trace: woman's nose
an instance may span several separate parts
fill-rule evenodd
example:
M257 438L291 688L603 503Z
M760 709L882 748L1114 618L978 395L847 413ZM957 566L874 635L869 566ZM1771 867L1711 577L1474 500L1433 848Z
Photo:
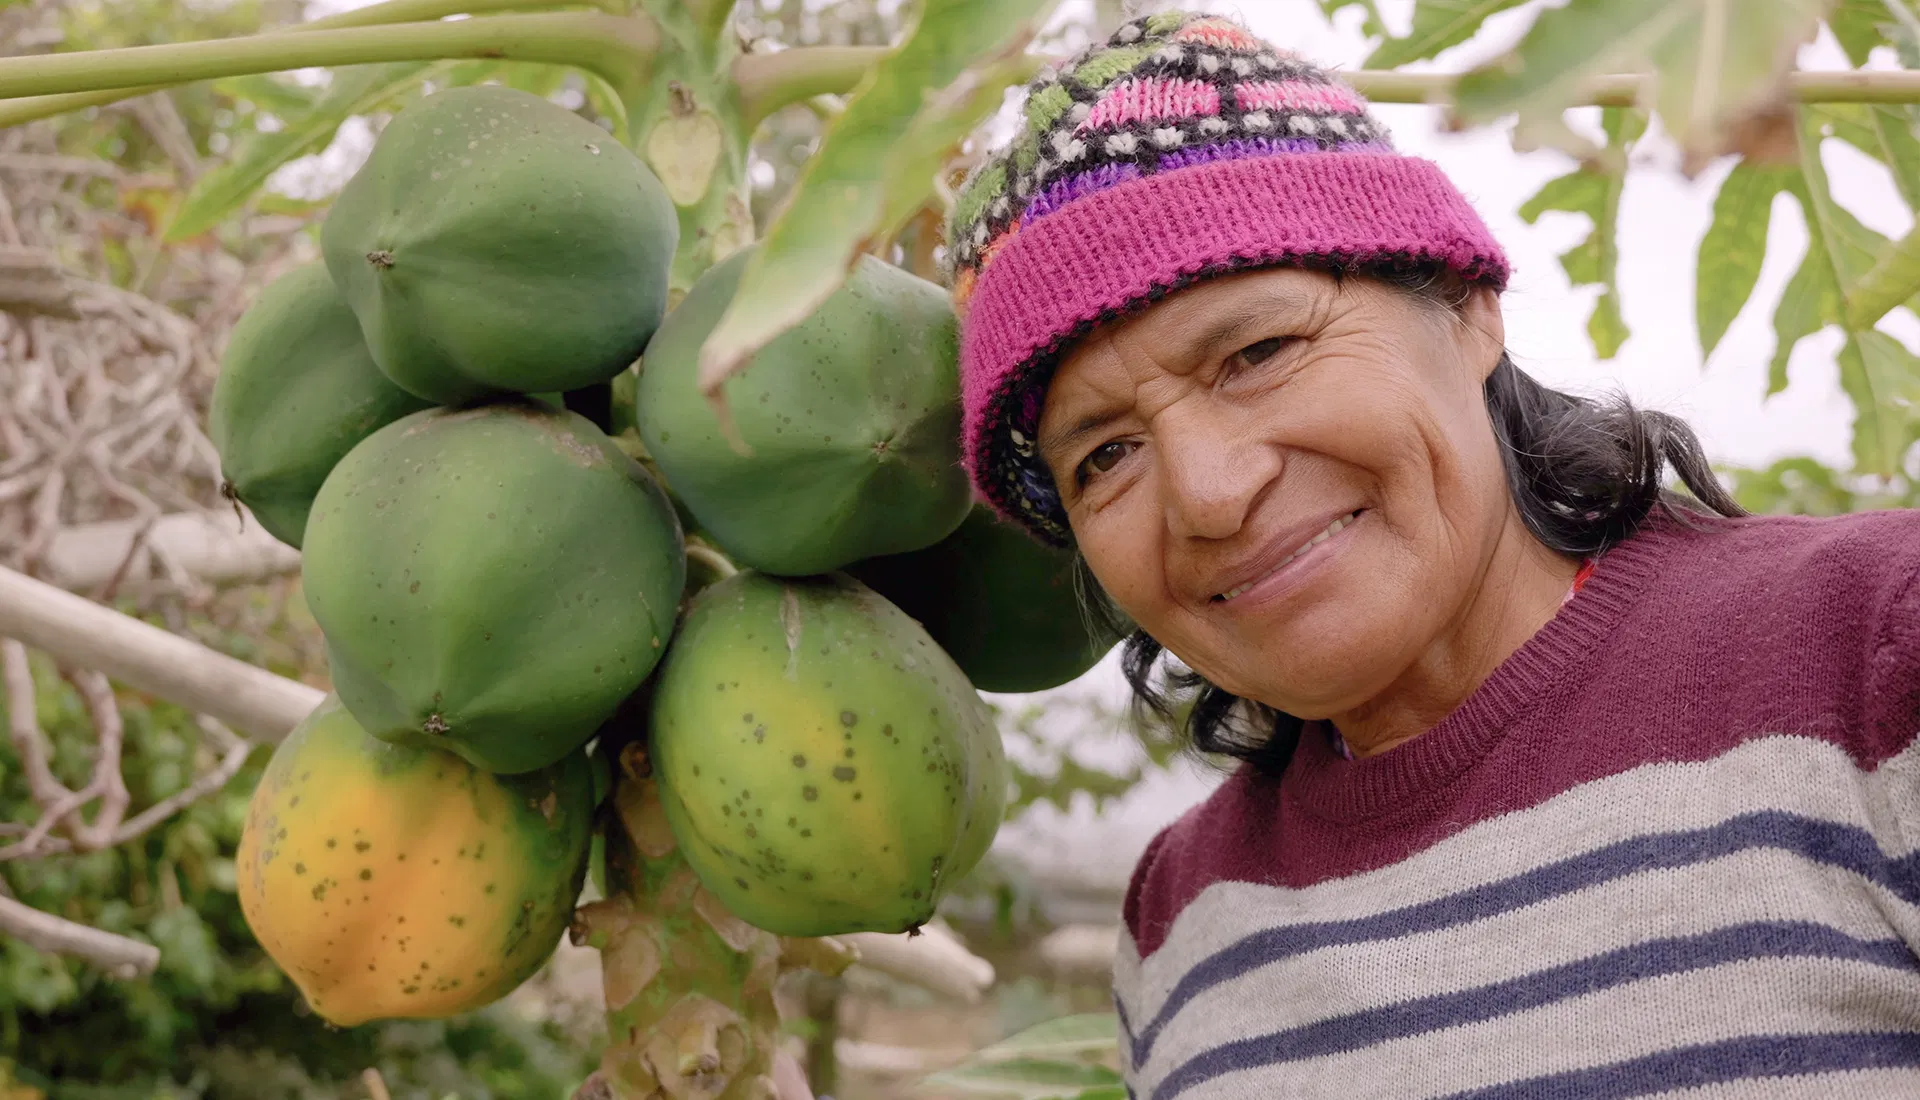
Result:
M1161 492L1169 533L1176 537L1217 540L1233 537L1244 527L1260 494L1279 476L1280 450L1249 430L1184 417L1180 422L1162 425L1155 438L1162 465Z

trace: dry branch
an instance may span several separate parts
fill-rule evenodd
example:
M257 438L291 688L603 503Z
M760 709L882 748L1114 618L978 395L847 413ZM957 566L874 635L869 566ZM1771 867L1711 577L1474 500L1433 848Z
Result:
M72 922L30 907L10 898L0 896L0 930L42 951L80 958L99 966L117 978L132 979L151 973L159 962L159 951L154 946Z
M0 567L0 636L13 638L51 654L64 663L97 670L128 685L216 719L261 741L278 742L316 706L324 694L317 688L279 676L17 572Z

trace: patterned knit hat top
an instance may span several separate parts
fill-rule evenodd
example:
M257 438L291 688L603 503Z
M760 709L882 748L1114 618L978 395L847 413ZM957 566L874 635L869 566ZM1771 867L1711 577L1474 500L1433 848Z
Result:
M976 488L996 510L1050 544L1066 546L1071 537L1052 477L1033 447L1042 401L1060 352L1098 324L1131 313L1200 278L1277 263L1353 270L1446 265L1471 282L1502 291L1509 273L1506 258L1480 218L1433 163L1396 153L1360 95L1317 68L1256 38L1227 18L1163 11L1130 21L1103 42L1044 72L1029 86L1021 129L1013 141L977 168L960 191L946 232L955 303L961 318L965 457Z

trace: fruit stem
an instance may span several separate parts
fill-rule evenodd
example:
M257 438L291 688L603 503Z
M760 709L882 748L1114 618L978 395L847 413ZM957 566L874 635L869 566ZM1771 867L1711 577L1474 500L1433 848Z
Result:
M716 574L718 579L722 580L734 576L738 571L737 566L718 550L696 539L689 538L686 543L685 551L689 560L698 564Z
M825 94L839 94L851 91L890 49L886 47L854 46L813 46L795 48L768 54L746 54L734 59L732 77L739 91L745 121L751 128L782 107Z
M212 41L144 46L86 52L0 58L0 98L121 89L311 67L454 58L487 58L572 65L591 71L618 88L626 88L645 70L660 42L655 23L646 17L571 12L493 16L455 21L424 22L259 35Z

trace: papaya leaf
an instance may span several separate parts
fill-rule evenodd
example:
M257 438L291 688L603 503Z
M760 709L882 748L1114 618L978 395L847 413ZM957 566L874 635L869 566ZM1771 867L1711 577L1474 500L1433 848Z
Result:
M923 1083L939 1089L1012 1100L1063 1100L1084 1095L1084 1090L1123 1087L1123 1079L1108 1067L1065 1061L1038 1059L1016 1059L996 1062L973 1062L928 1076Z
M1318 0L1323 14L1330 22L1338 12L1348 7L1359 7L1365 10L1365 18L1362 25L1362 33L1369 36L1387 37L1388 33L1376 0Z
M1698 248L1696 271L1696 325L1703 358L1708 358L1751 296L1764 263L1774 198L1790 181L1792 172L1741 163L1724 180L1713 205L1713 220Z
M213 90L218 94L253 103L256 107L282 118L310 110L325 89L300 85L270 74L261 74L226 78L211 82Z
M1920 224L1916 226L1881 256L1877 263L1846 290L1847 310L1846 319L1849 327L1858 330L1869 329L1892 309L1920 293Z
M1833 281L1831 267L1822 254L1822 247L1817 239L1810 239L1807 253L1784 291L1772 317L1777 347L1769 368L1768 397L1787 389L1790 356L1800 340L1819 332L1838 319L1841 307L1838 287Z
M1559 257L1572 285L1598 285L1603 288L1589 319L1588 331L1598 357L1606 360L1615 356L1630 334L1621 314L1617 277L1619 204L1624 187L1628 148L1644 132L1645 116L1625 108L1608 108L1603 111L1603 127L1609 140L1608 156L1600 156L1581 168L1550 181L1518 210L1521 217L1532 225L1544 212L1557 211L1587 215L1594 227L1587 237Z
M1016 1058L1048 1058L1110 1052L1118 1047L1118 1020L1114 1012L1071 1015L1043 1022L980 1050L974 1056L976 1060L988 1061Z
M294 159L326 148L346 118L371 111L415 88L434 71L444 71L445 64L402 62L337 69L330 85L305 115L282 119L283 128L273 131L257 130L240 138L232 155L200 178L181 202L163 237L174 242L206 232L245 203L276 170Z
M1916 137L1915 124L1920 121L1920 112L1910 105L1831 104L1809 105L1808 111L1812 119L1830 128L1833 135L1887 166L1903 198L1911 208L1920 209L1920 137Z
M1556 115L1578 102L1593 79L1616 72L1655 75L1653 102L1669 134L1684 150L1684 170L1693 175L1715 156L1731 152L1773 155L1777 151L1787 99L1785 78L1797 47L1814 36L1827 0L1570 0L1565 6L1541 11L1519 46L1504 56L1465 75L1456 86L1453 112L1456 125L1480 125L1512 112L1524 119Z
M1884 0L1838 0L1827 19L1828 26L1845 52L1851 65L1858 67L1865 64L1872 49L1885 43L1886 37L1884 27L1892 21Z
M1414 10L1410 32L1406 37L1389 39L1376 48L1361 65L1367 69L1393 69L1414 61L1431 59L1441 52L1472 38L1489 16L1518 6L1526 0L1419 0Z
M1802 114L1798 131L1803 171L1794 189L1806 212L1809 235L1807 265L1824 258L1827 271L1818 278L1820 323L1841 322L1848 338L1838 357L1841 385L1856 408L1852 454L1860 471L1891 477L1900 471L1905 455L1915 440L1916 398L1920 398L1920 362L1895 339L1855 320L1856 314L1841 289L1858 286L1862 277L1888 263L1904 268L1908 261L1887 259L1896 250L1884 236L1872 230L1833 200L1819 148L1825 131L1811 112ZM1802 326L1808 322L1807 312L1791 320ZM1776 362L1791 349L1776 348ZM1802 300L1795 307L1805 312L1808 305Z
M1900 472L1906 454L1916 439L1916 399L1920 399L1920 360L1890 335L1871 328L1853 332L1838 356L1841 385L1856 407L1852 447L1857 470L1890 478Z
M1022 54L1059 0L925 0L912 31L868 72L829 125L741 275L737 293L700 353L699 381L732 444L742 447L719 389L727 377L745 367L757 349L809 315L841 285L860 254L883 230L888 219L934 191L934 173L925 159L929 151L958 142L979 119L971 115L1019 78L1008 61Z

